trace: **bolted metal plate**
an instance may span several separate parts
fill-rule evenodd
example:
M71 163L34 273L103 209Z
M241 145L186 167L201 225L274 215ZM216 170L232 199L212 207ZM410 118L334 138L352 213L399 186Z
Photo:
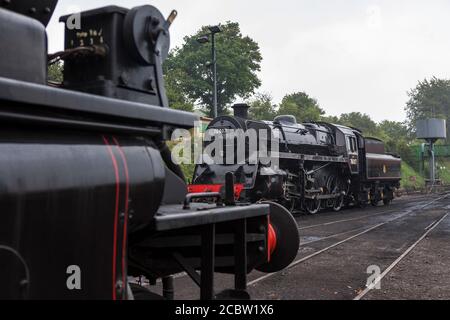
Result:
M50 20L56 6L58 0L0 0L0 8L2 8L13 11L20 14L28 16L37 20L41 22L45 27Z

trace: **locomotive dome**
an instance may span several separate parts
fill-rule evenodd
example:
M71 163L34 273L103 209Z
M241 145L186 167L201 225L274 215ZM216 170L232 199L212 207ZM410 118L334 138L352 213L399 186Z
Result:
M295 116L293 115L281 115L274 118L274 122L278 122L286 124L297 124L297 120Z

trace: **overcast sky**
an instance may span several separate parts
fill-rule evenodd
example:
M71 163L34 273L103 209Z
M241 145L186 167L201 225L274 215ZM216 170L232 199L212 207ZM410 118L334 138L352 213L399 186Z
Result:
M387 0L383 1L347 0L246 0L90 0L60 0L55 14L48 28L50 53L63 48L63 26L57 22L59 16L71 12L78 7L82 10L113 4L129 8L137 5L150 4L158 7L167 17L172 9L178 10L178 16L171 28L172 47L180 45L184 36L195 32L203 25L212 25L230 20L239 22L243 34L249 36L259 43L263 58L260 76L263 85L257 91L270 93L277 104L287 92L304 91L316 98L327 114L334 115L355 111L366 113L378 122L385 119L402 121L405 117L404 106L407 99L406 91L415 86L418 80L433 76L449 78L450 68L450 0Z

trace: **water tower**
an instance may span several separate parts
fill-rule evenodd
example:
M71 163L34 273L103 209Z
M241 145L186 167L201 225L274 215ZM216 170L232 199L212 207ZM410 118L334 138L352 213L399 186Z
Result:
M429 118L430 119L418 120L416 126L416 137L419 139L424 139L427 143L429 147L428 151L430 156L430 184L434 186L436 178L435 173L435 168L434 143L439 139L446 139L446 120L443 119Z

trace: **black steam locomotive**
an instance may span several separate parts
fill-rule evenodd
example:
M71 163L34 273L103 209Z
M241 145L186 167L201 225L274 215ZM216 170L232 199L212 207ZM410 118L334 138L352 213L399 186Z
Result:
M295 117L289 115L276 117L273 121L255 121L247 118L248 107L246 104L235 104L234 109L234 116L219 116L210 123L206 130L218 136L225 135L230 131L240 131L246 133L253 130L259 132L263 130L266 140L263 144L264 148L271 149L271 140L278 144L277 150L269 157L277 159L277 165L247 162L251 151L246 151L244 162L202 163L196 165L192 184L189 186L190 192L203 192L207 190L220 191L226 172L233 172L236 180L235 196L243 201L254 203L263 200L271 200L280 203L292 212L305 211L310 214L316 214L320 209L330 208L338 212L343 206L352 204L363 206L369 203L375 206L382 200L386 206L394 199L394 189L399 187L401 159L395 155L386 153L383 142L374 138L365 138L359 129L322 122L297 123ZM220 151L226 157L229 144L225 143ZM204 145L210 144L209 139ZM249 148L248 141L245 148Z
M201 299L238 296L246 297L246 274L254 269L271 272L283 269L292 261L298 248L297 226L287 211L274 202L248 205L236 203L233 195L234 181L229 178L225 184L226 193L208 193L209 202L196 202L197 194L188 194L184 177L178 166L173 163L165 142L175 128L192 128L197 115L169 109L163 83L162 64L169 50L169 27L176 15L175 10L167 20L155 7L149 5L128 9L111 6L62 17L61 21L65 23L65 50L51 55L47 53L47 36L45 28L56 5L56 0L28 1L0 1L0 42L2 46L0 61L0 207L2 219L0 227L0 299L121 299L154 298L155 294L135 283L129 283L132 277L144 276L153 283L162 278L164 297L173 298L173 274L184 271L199 285ZM214 271L235 274L235 288L217 295L214 291ZM64 79L62 83L48 83L46 64L64 60ZM290 246L282 246L286 236Z

